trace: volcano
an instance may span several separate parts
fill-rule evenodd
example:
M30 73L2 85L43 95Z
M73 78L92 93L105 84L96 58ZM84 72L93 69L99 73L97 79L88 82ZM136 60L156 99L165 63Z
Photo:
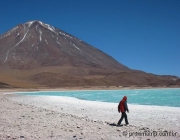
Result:
M134 85L143 86L163 86L176 85L178 77L174 76L159 76L139 71L133 70L123 65L107 54L72 35L50 25L37 20L33 21L30 21L23 24L20 24L12 29L5 33L0 36L0 81L4 85L15 87L37 87L41 86L50 87L73 86L109 86L113 85L120 86L130 86Z
M21 24L15 27L11 30L4 34L0 38L0 44L1 48L0 53L0 65L5 66L9 66L10 68L21 69L28 69L35 68L43 66L43 67L52 66L65 66L82 67L86 67L90 68L91 67L100 68L115 69L128 70L128 68L124 66L108 55L96 48L91 46L77 38L63 31L53 27L40 21L31 21L24 24Z

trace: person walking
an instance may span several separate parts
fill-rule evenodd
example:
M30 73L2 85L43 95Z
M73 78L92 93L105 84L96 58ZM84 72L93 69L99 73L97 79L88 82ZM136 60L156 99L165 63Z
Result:
M121 116L120 120L119 120L117 125L121 125L122 120L125 118L125 122L127 126L129 123L128 124L128 120L126 112L126 110L129 114L129 110L127 104L127 96L122 97L124 98L119 102L118 109L119 114L121 111Z

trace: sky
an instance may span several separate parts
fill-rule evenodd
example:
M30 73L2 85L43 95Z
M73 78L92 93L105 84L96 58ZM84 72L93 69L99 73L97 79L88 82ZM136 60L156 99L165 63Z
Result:
M50 0L0 0L0 35L21 23L33 20L38 20L51 25L73 35L91 45L99 49L108 54L122 64L132 69L141 70L150 73L161 75L174 75L180 77L180 0Z

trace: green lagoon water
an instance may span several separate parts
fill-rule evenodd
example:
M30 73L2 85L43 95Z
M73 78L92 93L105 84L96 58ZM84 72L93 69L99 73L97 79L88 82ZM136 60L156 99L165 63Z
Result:
M42 92L44 91L38 92L21 92L20 94L26 95L41 96L63 96L72 97L84 100L96 101L107 102L118 103L123 97L125 94L128 98L128 103L132 104L147 105L165 106L176 107L180 107L180 88L175 88L177 89L155 89L127 90L99 90L79 91L50 91Z

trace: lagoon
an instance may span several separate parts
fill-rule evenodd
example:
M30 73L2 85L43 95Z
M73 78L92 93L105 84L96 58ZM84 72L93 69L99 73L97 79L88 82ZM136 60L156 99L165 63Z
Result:
M180 89L178 88L174 88L170 89L144 89L124 90L89 90L69 91L48 91L28 92L24 92L18 93L22 95L39 96L63 96L72 97L83 100L97 101L104 102L118 103L125 95L128 97L128 103L131 104L147 105L160 106L180 107Z

